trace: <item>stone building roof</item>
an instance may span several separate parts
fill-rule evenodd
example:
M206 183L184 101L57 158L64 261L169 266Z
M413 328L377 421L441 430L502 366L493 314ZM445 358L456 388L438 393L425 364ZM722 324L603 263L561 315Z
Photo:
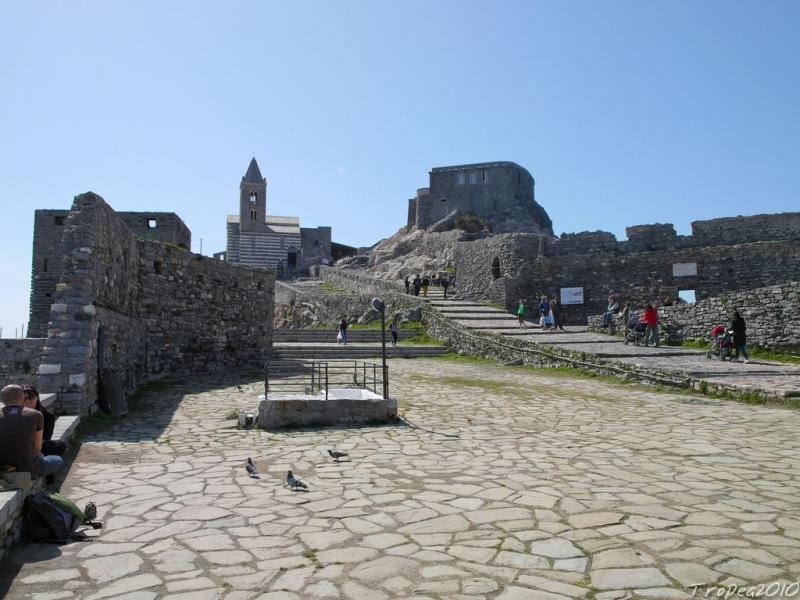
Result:
M530 176L529 171L517 163L510 161L496 161L492 162L478 163L438 167L431 168L431 172L446 172L468 170L475 170L489 168L514 168L522 171Z
M265 220L269 230L275 233L292 234L300 235L300 223L298 217L286 216L281 216L267 215ZM227 215L227 223L240 223L240 215Z
M245 175L242 181L246 183L263 183L263 178L256 160L254 156L251 160Z

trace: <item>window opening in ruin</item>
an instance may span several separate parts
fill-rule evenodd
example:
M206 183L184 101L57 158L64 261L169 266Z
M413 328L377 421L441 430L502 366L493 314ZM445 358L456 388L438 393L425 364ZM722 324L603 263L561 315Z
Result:
M488 176L486 171L483 171L482 174L482 182L485 183L488 181Z
M694 304L696 301L696 295L695 290L680 290L678 293L678 297L682 303L690 304Z
M148 228L152 229L157 228L157 223L156 219L148 219L147 224L148 224Z
M287 255L287 263L289 268L296 268L297 264L297 253L293 251L289 251Z
M249 200L251 204L256 204L257 202L257 192L253 191L254 192L250 192L249 199Z
M466 182L466 174L462 172L463 173L459 173L458 178L458 184L460 185L464 185Z
M520 184L521 182L521 173L517 173L517 183Z
M44 259L43 264L43 271L46 272L48 271L48 259Z
M500 262L498 257L494 257L491 268L492 274L493 279L499 279L501 275L500 266Z
M469 177L470 183L471 184L477 184L478 179L477 178L477 172L471 172Z
M154 261L153 265L154 269L155 274L161 274L162 272L162 263L159 261Z
M55 216L54 219L54 224L57 226L64 226L65 224L66 217L64 216Z

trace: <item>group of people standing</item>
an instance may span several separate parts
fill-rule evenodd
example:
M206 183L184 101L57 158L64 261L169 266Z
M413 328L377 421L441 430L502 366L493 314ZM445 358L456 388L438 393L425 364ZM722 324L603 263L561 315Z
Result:
M607 308L602 317L602 326L607 328L613 326L618 314L620 322L631 328L644 325L645 329L643 342L646 347L652 343L655 347L660 347L658 302L654 301L646 304L640 317L631 309L631 303L627 302L622 309L615 296L611 295L608 299ZM746 322L737 308L733 311L729 330L732 334L735 351L734 359L738 361L740 354L744 357L745 364L749 362L746 340Z
M407 294L411 294L418 296L427 297L428 291L431 285L442 287L444 298L447 298L447 291L451 284L451 282L446 274L437 274L431 276L415 274L413 280L407 275L404 279L404 283Z
M539 327L544 330L564 331L563 320L563 307L558 295L554 294L550 300L547 296L542 296L540 301L537 307L539 316ZM524 319L527 309L524 299L520 299L517 310L518 321L521 329L529 329Z

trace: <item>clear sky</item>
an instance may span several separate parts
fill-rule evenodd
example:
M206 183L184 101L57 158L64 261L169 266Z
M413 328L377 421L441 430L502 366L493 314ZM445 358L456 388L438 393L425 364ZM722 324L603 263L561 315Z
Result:
M208 254L225 248L225 214L237 212L238 184L254 154L268 183L268 213L299 216L304 226L331 225L335 242L367 246L397 231L405 222L408 202L433 166L509 159L526 167L536 179L536 197L552 217L556 233L605 229L624 239L625 225L670 221L684 234L693 219L799 210L800 124L800 2L679 1L659 2L409 0L265 1L0 1L0 198L4 235L0 250L0 325L6 338L27 319L33 215L35 208L68 208L75 194L91 190L103 196L115 209L177 211L193 232L193 249Z

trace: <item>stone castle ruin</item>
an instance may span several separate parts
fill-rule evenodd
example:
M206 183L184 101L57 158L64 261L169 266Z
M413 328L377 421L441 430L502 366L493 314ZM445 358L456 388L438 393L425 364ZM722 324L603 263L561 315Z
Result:
M542 295L560 295L566 300L565 317L568 323L585 324L588 315L602 313L610 293L637 306L652 300L675 300L681 292L693 292L697 300L732 292L800 280L800 213L791 213L725 218L692 222L692 235L678 236L672 224L639 225L626 228L627 240L619 241L612 233L601 231L554 235L550 218L534 198L534 180L526 170L510 161L432 168L429 187L421 189L409 203L407 226L372 248L368 255L343 260L336 266L364 269L372 275L387 279L399 279L412 274L448 270L454 275L460 296L502 305L510 310L522 298L534 306Z
M0 382L34 382L42 392L57 392L57 412L85 415L95 412L100 392L100 373L112 370L128 393L146 382L168 376L262 366L271 346L274 297L274 274L267 270L231 264L189 252L191 233L181 219L173 213L117 213L99 196L90 192L76 197L70 210L36 210L35 217L29 340L4 340L0 352Z

